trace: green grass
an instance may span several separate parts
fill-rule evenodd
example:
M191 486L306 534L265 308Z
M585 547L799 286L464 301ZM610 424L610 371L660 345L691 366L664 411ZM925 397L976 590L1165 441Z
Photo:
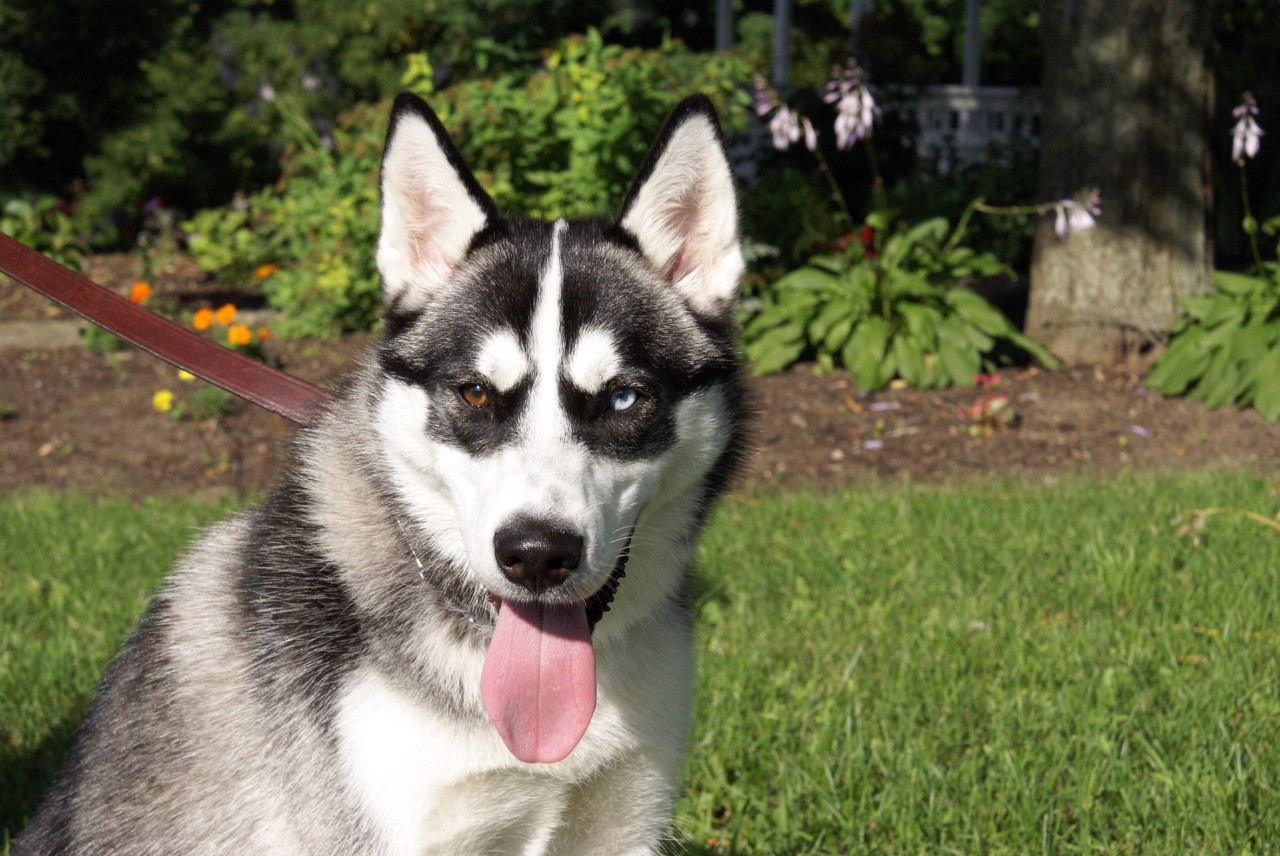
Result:
M122 500L91 500L76 495L39 492L0 498L0 847L21 828L59 764L103 670L140 615L178 553L192 537L195 527L224 515L226 506L181 497L132 503Z
M953 487L871 487L836 497L761 496L731 503L719 513L700 551L702 575L698 719L678 822L696 852L769 854L892 853L1141 853L1270 851L1280 840L1280 532L1240 517L1213 516L1196 542L1170 523L1180 512L1216 504L1276 513L1275 476L1195 474L1105 482L1068 481L1049 487L987 482Z
M1280 835L1280 532L1241 517L1213 516L1196 538L1178 535L1174 517L1198 507L1229 506L1275 514L1274 476L1214 473L1035 485L987 481L948 487L872 485L836 496L752 494L724 505L700 548L698 716L677 817L682 839L693 854L1266 852ZM0 808L8 834L16 833L52 773L101 671L195 524L225 512L195 501L105 502L41 494L0 499Z

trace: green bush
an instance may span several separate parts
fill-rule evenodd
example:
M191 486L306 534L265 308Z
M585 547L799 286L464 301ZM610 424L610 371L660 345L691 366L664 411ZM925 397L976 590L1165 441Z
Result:
M1268 421L1280 421L1280 263L1261 263L1254 276L1216 270L1213 279L1218 291L1210 295L1184 298L1180 301L1183 311L1171 332L1170 343L1144 382L1162 395L1187 395L1212 408L1229 405L1254 406ZM1261 227L1269 235L1280 233L1280 217L1273 218Z
M79 270L87 248L83 240L77 232L72 218L59 207L59 201L51 196L42 196L35 199L13 198L5 200L0 207L0 231L72 269Z
M775 283L762 311L748 322L743 333L746 352L757 372L769 374L810 355L829 367L839 361L856 376L859 387L878 390L898 376L916 387L972 386L977 374L1029 357L1052 369L1058 362L1045 350L1019 332L1005 316L959 282L1008 272L995 257L959 245L959 233L952 233L946 219L935 218L911 227L892 228L888 216L875 213L842 253L816 256Z
M710 95L727 121L736 121L749 103L745 88L751 77L751 69L731 56L695 53L672 41L653 51L605 44L599 32L591 28L586 35L564 39L547 54L542 72L465 82L444 91L434 106L499 207L532 217L600 217L613 213L645 158L654 135L672 108L685 96L696 91Z
M696 54L673 42L653 52L607 45L596 30L564 40L548 52L543 68L534 72L506 73L433 92L433 73L423 54L412 56L403 81L428 98L498 207L515 214L548 218L610 215L620 202L665 114L688 92L704 91L718 102L724 115L742 114L748 69L730 57ZM341 117L332 135L332 151L301 133L285 160L285 175L280 184L249 199L247 205L202 212L185 224L192 253L203 268L230 282L248 284L258 266L270 263L280 268L262 282L269 304L284 315L276 329L284 336L323 335L370 328L377 318L379 287L375 258L378 211L377 175L388 103L363 104ZM288 92L278 92L273 108L298 115Z

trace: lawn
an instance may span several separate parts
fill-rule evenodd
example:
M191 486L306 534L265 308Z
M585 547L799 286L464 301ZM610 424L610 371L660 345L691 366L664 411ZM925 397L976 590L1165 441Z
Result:
M1219 515L1180 535L1180 514L1217 505L1276 513L1275 478L1244 472L1031 483L982 480L950 486L874 484L836 495L750 493L724 504L698 552L699 712L676 819L678 839L694 854L1205 852L1261 852L1280 840L1280 531L1237 515ZM193 499L127 504L51 493L0 498L0 807L9 835L21 827L64 748L97 677L194 525L226 512Z

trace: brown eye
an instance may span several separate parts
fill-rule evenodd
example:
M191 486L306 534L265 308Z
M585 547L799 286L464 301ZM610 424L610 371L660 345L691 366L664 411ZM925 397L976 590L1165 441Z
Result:
M459 392L464 401L469 405L478 409L483 409L491 406L491 399L489 394L485 387L480 384L474 383L459 386Z

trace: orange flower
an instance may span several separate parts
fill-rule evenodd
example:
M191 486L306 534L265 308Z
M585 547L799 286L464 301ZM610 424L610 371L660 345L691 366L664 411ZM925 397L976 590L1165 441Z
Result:
M279 268L278 264L273 263L269 263L257 267L255 273L258 279L265 279L277 272Z
M229 328L227 334L229 344L236 346L246 346L250 344L252 340L252 334L248 326L243 324L237 324Z
M200 331L207 330L212 324L214 317L213 310L207 307L203 307L195 312L192 320L192 324L195 329Z
M227 303L220 307L214 314L215 319L220 325L227 326L231 325L235 319L236 315L236 308L233 304Z
M257 338L261 341L266 341L270 336L270 332L268 328L264 326L265 327L259 327L256 331Z
M130 301L135 304L142 304L152 295L152 287L146 282L142 281L138 281L133 283L130 293Z

